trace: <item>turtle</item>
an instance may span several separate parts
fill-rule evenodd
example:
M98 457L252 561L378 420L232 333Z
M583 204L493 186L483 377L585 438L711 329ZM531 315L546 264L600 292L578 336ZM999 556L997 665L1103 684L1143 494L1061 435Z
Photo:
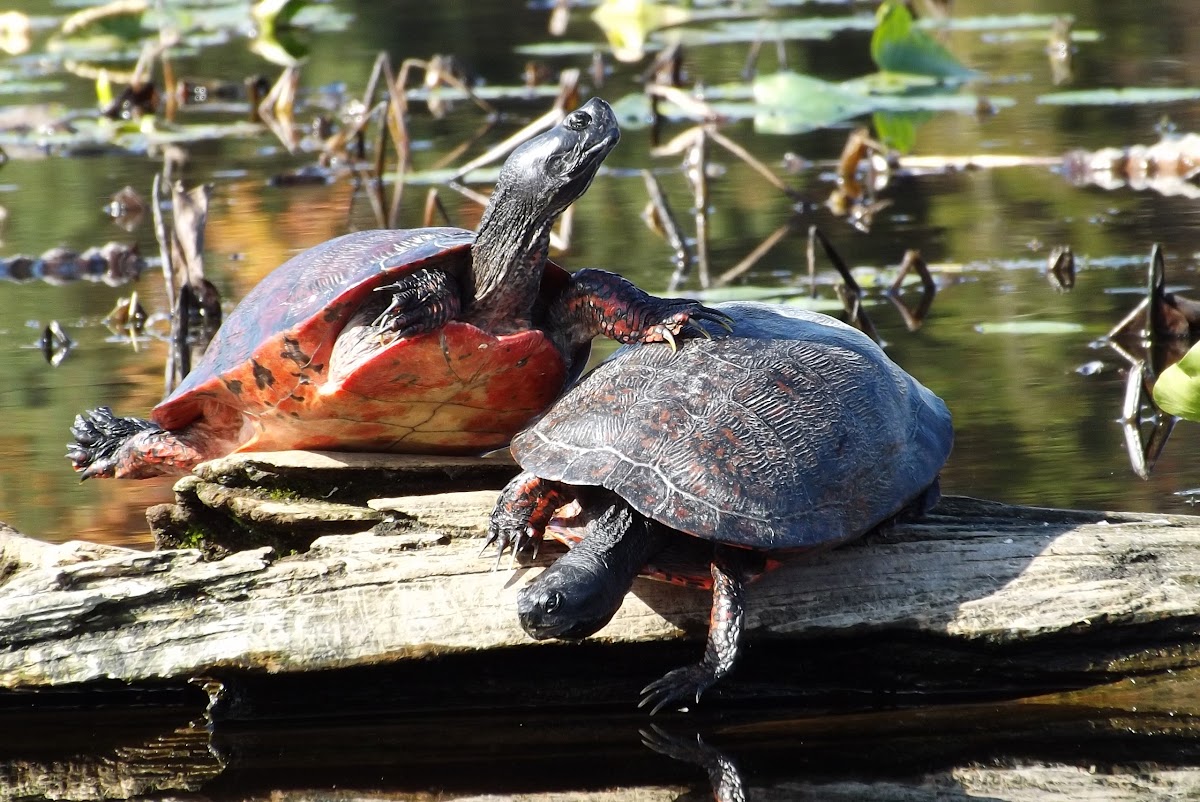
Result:
M76 416L67 455L82 477L140 478L187 474L197 463L233 452L291 449L354 450L457 455L482 453L506 446L512 435L548 406L584 370L593 336L605 335L624 343L667 341L700 320L720 320L695 300L651 297L617 274L590 268L571 274L547 259L549 232L556 217L584 192L620 134L612 108L594 97L547 131L521 145L507 158L476 232L451 227L361 231L338 237L298 254L265 277L230 314L195 368L146 420L117 416L106 406Z
M711 586L713 599L707 643L701 662L677 669L643 689L641 705L657 710L699 696L735 667L744 615L744 585L788 553L824 550L859 537L901 515L922 515L939 499L939 474L953 447L953 421L944 402L896 364L867 335L826 315L751 301L715 305L733 321L733 332L724 338L685 338L677 352L634 345L621 347L561 397L539 420L513 438L510 451L523 469L501 492L490 519L486 546L516 554L538 544L560 508L578 503L577 523L585 528L578 543L517 593L520 625L535 639L581 640L611 621L636 576L656 562L672 581Z

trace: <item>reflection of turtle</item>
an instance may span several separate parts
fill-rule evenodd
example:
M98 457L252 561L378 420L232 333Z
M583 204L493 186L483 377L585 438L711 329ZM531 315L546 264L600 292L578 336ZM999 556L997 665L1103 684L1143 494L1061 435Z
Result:
M676 355L665 349L624 347L569 391L536 424L513 439L512 452L525 470L505 488L492 516L489 541L519 549L528 537L540 537L555 511L573 498L579 502L586 528L583 540L518 594L521 625L535 638L585 638L612 619L634 578L647 563L666 563L685 546L708 545L702 570L667 569L675 580L703 582L714 590L707 650L701 663L672 671L643 692L654 709L698 695L733 668L743 619L743 582L767 564L763 553L823 549L849 540L907 510L922 511L937 500L938 474L951 449L953 434L945 403L900 369L864 334L822 315L751 303L729 303L718 307L736 322L733 334L720 340L688 339Z
M105 407L77 416L68 455L84 478L99 476L132 478L185 473L200 461L236 451L302 448L437 453L476 453L504 446L513 434L551 403L585 364L590 338L601 333L625 342L670 340L691 318L712 319L712 314L695 302L651 298L617 275L589 269L570 275L546 259L549 230L555 218L584 191L620 135L611 109L603 100L594 98L551 130L522 145L507 160L477 233L451 228L366 231L337 238L298 255L267 276L231 314L192 374L151 413L152 421L116 417Z

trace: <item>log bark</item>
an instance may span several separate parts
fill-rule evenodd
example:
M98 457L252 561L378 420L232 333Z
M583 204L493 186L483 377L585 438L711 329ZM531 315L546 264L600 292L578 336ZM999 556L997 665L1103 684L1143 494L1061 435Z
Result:
M443 499L434 514L428 498L414 502L401 533L318 536L304 552L284 554L270 548L248 549L207 563L196 549L143 552L78 544L42 545L8 534L0 538L0 688L40 688L113 679L128 683L238 673L242 677L407 663L436 683L450 657L470 657L528 683L530 692L576 703L629 698L629 686L681 661L694 659L708 622L706 594L640 579L614 621L586 644L534 644L519 627L513 610L516 591L538 568L492 571L492 559L479 556L478 530L491 502L487 492ZM939 687L1074 686L1196 665L1200 599L1200 517L1019 508L965 498L948 498L923 521L898 527L813 559L794 560L750 587L746 656L735 677L755 693L794 693L826 674L831 682ZM550 664L582 680L577 684L547 683L529 669ZM462 696L483 704L488 690L471 687ZM445 509L454 509L461 525L448 525ZM496 687L492 704L513 690ZM397 508L408 502L392 500L375 506Z

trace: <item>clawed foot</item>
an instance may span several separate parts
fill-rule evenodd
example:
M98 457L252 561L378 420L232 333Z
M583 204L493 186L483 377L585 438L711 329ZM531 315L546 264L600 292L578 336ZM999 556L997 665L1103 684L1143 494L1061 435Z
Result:
M481 555L494 545L496 549L496 563L494 568L498 568L503 555L510 550L514 558L520 552L528 552L531 546L535 558L547 526L557 510L570 501L570 496L556 483L546 481L526 470L513 478L501 491L490 518L487 537Z
M733 330L733 320L727 315L693 300L684 298L661 298L650 295L619 275L596 269L583 269L573 275L570 286L550 309L551 328L563 332L568 342L585 342L598 335L609 337L624 344L665 342L677 351L676 337L684 333L710 338Z
M491 547L495 546L496 560L492 570L498 570L505 552L511 552L514 561L517 554L532 549L531 557L536 558L542 538L542 533L532 526L522 522L512 520L506 516L499 516L494 513L489 524L487 538L480 552L481 557Z
M728 316L694 301L678 300L665 300L662 312L666 315L660 322L646 327L639 338L640 342L666 342L675 352L678 348L675 336L687 333L712 339L714 334L705 327L705 323L712 324L724 329L724 333L731 333L733 329L733 320Z
M722 751L706 743L697 732L694 738L676 736L655 725L648 729L639 730L643 745L655 752L677 760L695 765L705 770L712 784L713 798L725 802L744 802L747 798L744 782L737 764Z
M650 714L655 714L668 705L698 703L701 696L717 679L712 669L703 663L699 663L673 670L660 679L647 685L641 692L642 698L639 704L640 709L651 705Z
M120 452L130 439L142 433L159 433L163 429L150 421L116 416L110 407L102 407L77 415L70 431L76 441L68 444L67 456L71 461L75 470L81 473L81 481L90 478L114 476L118 470Z
M461 300L453 279L443 271L422 269L408 274L394 283L377 287L376 292L393 292L391 301L375 320L372 325L383 333L395 333L396 339L412 336L437 329L458 315L461 310Z

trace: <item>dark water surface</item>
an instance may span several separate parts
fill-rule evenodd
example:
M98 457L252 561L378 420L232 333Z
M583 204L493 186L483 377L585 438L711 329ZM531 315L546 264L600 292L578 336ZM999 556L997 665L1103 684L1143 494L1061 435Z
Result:
M1150 189L1081 187L1046 165L898 177L881 193L890 203L865 235L821 205L833 186L829 161L837 158L851 125L790 136L759 134L748 119L721 127L806 197L796 229L761 260L742 283L787 288L804 280L806 226L819 224L853 267L886 268L914 247L936 266L940 292L924 326L914 334L876 288L867 303L891 356L946 400L955 417L957 445L942 478L944 491L1046 506L1189 512L1186 490L1200 484L1193 456L1200 444L1200 425L1178 425L1148 481L1135 476L1119 423L1128 363L1100 339L1137 301L1151 244L1163 244L1171 288L1200 295L1200 200ZM29 535L53 541L79 538L147 545L145 507L169 500L171 481L78 483L63 454L73 416L84 409L106 404L125 414L145 414L161 397L165 344L150 337L136 350L101 324L119 297L135 289L151 315L167 309L156 258L138 283L117 288L91 281L0 281L0 519ZM953 52L982 74L967 90L1000 100L996 114L936 113L919 122L912 154L920 156L1008 155L1057 158L1068 151L1153 143L1166 121L1182 133L1200 129L1196 102L1061 107L1036 101L1053 90L1043 27L1034 36L965 31L945 37ZM315 163L315 152L289 153L265 133L187 146L186 181L214 183L205 252L207 271L230 305L285 258L333 236L374 225L369 207L344 176L328 184L279 187L269 177ZM394 59L456 53L488 84L518 84L529 57L517 48L546 42L547 9L512 0L489 2L332 0L332 8L350 16L348 30L315 33L299 85L306 102L334 107L362 91L377 51ZM129 184L146 197L161 154L40 155L15 149L0 170L0 256L37 255L56 245L81 250L113 240L137 244L145 256L158 254L149 217L128 234L101 212L114 192ZM957 0L956 16L1071 13L1077 31L1093 34L1077 44L1071 88L1200 87L1200 24L1194 0L992 0ZM572 269L593 265L621 272L650 291L663 292L672 269L669 248L639 219L646 200L640 169L653 166L688 231L690 199L676 156L652 157L650 131L630 129L577 209L571 250L559 260ZM711 247L714 273L729 268L796 213L796 204L727 153L713 149ZM870 73L869 32L841 32L828 41L788 41L784 47L790 67L833 81ZM177 74L211 81L279 74L235 36L173 59ZM420 103L412 108L416 167L426 168L484 124L484 114L469 103L457 103L443 120L431 120ZM31 117L94 107L92 81L57 71L62 89L0 95L0 103ZM728 43L687 50L688 80L709 85L738 80L748 46ZM48 33L75 5L17 0L37 21L31 53L0 58L0 70L36 68ZM1079 259L1077 286L1069 293L1055 291L1044 275L1048 252L1069 244ZM58 320L77 344L60 366L50 367L34 343L50 320ZM873 13L869 3L798 3L775 8L776 19ZM540 99L505 102L505 118L483 141L494 144L550 105ZM600 93L612 101L640 90L641 64L612 64ZM564 39L606 47L586 8L575 10ZM1076 324L1063 333L986 333L988 325L1030 321ZM400 225L420 226L426 188L408 188ZM479 210L442 188L454 222L473 227ZM547 57L553 68L590 65L591 54ZM788 175L783 166L789 152L819 165ZM800 797L851 792L817 785L795 791ZM820 261L823 296L834 298L828 262ZM775 70L776 48L764 46L759 69ZM237 120L201 110L188 120ZM664 140L686 128L683 122L666 126ZM1088 761L1087 749L1067 761ZM987 760L987 747L970 759Z

